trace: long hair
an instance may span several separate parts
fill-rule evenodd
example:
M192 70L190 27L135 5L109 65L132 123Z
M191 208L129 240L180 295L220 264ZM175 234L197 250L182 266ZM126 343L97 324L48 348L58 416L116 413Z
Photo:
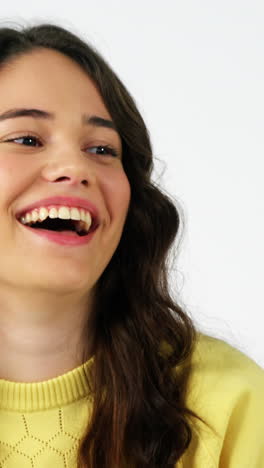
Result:
M180 228L180 216L175 203L151 178L153 167L153 157L149 133L133 99L118 77L96 49L71 32L57 25L45 24L16 28L0 27L0 69L13 60L41 48L54 49L69 57L83 68L95 84L118 130L122 143L123 166L131 187L131 199L121 238L116 250L96 285L94 308L94 360L92 386L93 398L92 413L79 447L77 464L79 468L111 468L124 467L123 463L131 463L137 468L154 467L165 468L174 465L188 448L192 439L192 432L189 416L208 424L185 405L185 400L188 377L191 370L189 362L198 336L194 323L170 292L168 283L169 255ZM87 344L90 336L87 330ZM84 354L83 362L88 358Z

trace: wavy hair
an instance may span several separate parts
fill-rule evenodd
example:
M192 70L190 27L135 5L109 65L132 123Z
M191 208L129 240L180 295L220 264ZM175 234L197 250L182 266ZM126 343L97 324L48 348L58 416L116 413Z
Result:
M190 366L190 359L198 333L191 319L170 292L168 278L170 253L175 239L179 237L180 216L175 203L151 178L153 167L153 157L149 133L133 99L116 74L98 52L82 38L58 25L44 23L33 26L15 28L5 27L0 28L0 69L17 58L41 48L54 49L69 57L83 68L96 85L118 130L122 143L123 166L131 187L131 199L120 242L110 261L97 282L93 312L94 316L94 360L92 385L93 399L92 413L79 447L77 464L79 468L116 468L130 462L137 468L169 467L174 465L186 451L192 439L192 429L188 420L190 416L208 424L190 409L186 407L185 398ZM84 354L83 363L88 358Z

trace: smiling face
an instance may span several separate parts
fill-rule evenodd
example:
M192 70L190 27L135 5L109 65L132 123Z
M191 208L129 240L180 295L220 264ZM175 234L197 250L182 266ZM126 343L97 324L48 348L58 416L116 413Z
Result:
M94 115L105 119L112 120L96 87L81 67L69 58L54 50L42 49L17 58L0 70L0 115L11 109L18 108L36 109L55 114L53 119L42 119L29 116L0 120L0 210L1 220L0 243L0 296L3 288L18 288L29 291L83 293L93 287L108 264L116 249L121 237L130 201L130 186L122 164L122 146L120 136L114 129L82 123L83 114L89 117ZM92 202L99 212L100 225L89 243L72 247L59 245L30 232L16 220L15 214L24 207L41 199L58 195L82 197ZM97 146L109 146L116 151L117 157L107 151L98 151ZM31 139L21 138L29 135Z

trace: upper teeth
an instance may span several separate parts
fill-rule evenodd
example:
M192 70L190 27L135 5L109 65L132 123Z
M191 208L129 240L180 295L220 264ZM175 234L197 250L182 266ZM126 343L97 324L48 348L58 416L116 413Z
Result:
M80 220L79 224L78 229L86 229L87 233L92 223L92 219L90 214L88 211L74 207L73 208L69 208L65 206L62 206L57 209L56 207L42 207L33 210L20 218L20 221L24 224L39 222L44 221L47 217L52 218L69 219L76 220Z

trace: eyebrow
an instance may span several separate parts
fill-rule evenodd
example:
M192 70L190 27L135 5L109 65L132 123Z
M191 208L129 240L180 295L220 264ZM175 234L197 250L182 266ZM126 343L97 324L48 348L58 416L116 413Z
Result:
M15 109L8 110L1 114L0 115L0 121L21 117L32 117L37 119L41 119L54 120L56 115L53 113L38 109L15 108ZM95 127L103 127L111 129L118 133L117 129L113 121L108 119L103 118L95 115L82 114L82 123L85 125L91 125Z

